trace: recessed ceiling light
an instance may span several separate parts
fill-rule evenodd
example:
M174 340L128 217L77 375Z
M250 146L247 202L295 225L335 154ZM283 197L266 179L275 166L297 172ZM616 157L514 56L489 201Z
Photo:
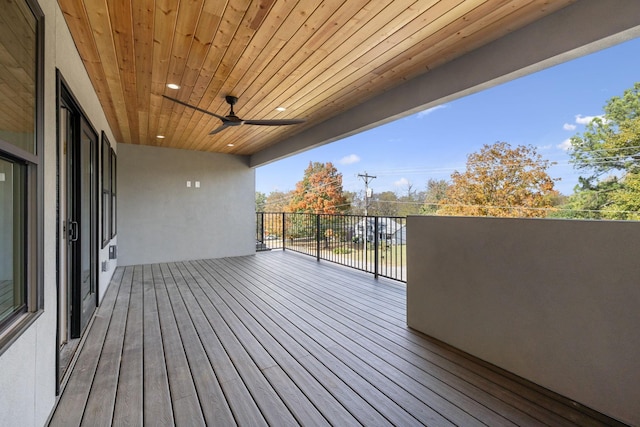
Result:
M159 139L163 139L166 137L163 135L157 135L157 138Z
M232 143L228 143L227 146L232 147L235 145Z
M168 88L176 90L181 88L180 87L180 86L176 84L172 83L170 83L166 85Z
M277 107L276 110L281 112L286 111L286 108L284 107Z

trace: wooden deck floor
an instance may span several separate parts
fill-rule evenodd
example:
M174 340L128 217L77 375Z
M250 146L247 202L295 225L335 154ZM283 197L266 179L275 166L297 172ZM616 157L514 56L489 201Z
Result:
M98 312L50 424L54 426L96 425L208 425L215 426L240 425L369 425L498 426L505 425L602 425L608 421L585 410L577 410L554 396L405 327L405 285L323 262L319 263L301 255L276 251L254 256L119 268Z

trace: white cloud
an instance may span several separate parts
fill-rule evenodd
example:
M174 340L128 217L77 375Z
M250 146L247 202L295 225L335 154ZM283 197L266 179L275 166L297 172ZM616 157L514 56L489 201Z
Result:
M396 181L394 181L394 185L398 187L404 187L408 185L410 183L409 180L403 177L403 178L400 179Z
M548 150L552 148L552 146L553 145L550 144L546 145L538 146L537 148L542 151L544 150Z
M433 107L423 111L417 113L417 118L420 119L421 119L440 109L442 109L446 108L446 105L439 105L434 107Z
M339 163L343 165L347 165L356 163L360 161L361 160L359 156L355 154L351 154L347 156L346 156L339 160Z
M562 143L558 144L557 147L558 148L564 151L568 151L572 147L571 140L569 139L565 139Z
M583 116L579 114L575 116L575 122L579 124L586 125L588 124L596 118L603 118L603 116Z
M568 131L572 131L576 129L577 126L573 124L567 123L566 122L563 126L563 129Z

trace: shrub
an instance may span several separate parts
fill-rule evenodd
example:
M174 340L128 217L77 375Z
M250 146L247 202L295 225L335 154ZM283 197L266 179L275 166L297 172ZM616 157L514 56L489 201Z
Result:
M334 254L349 254L352 252L351 249L347 248L334 248L333 251Z

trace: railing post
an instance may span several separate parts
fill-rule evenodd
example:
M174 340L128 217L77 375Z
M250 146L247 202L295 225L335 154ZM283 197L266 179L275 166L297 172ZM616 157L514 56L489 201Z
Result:
M265 237L265 229L264 216L264 212L260 212L260 228L259 230L261 235L260 242L263 243L264 243Z
M286 227L285 229L286 223L286 217L285 219L286 213L284 212L282 212L282 246L283 252L286 248Z
M316 214L316 255L317 261L320 261L320 214Z
M379 259L378 252L379 236L378 232L379 224L378 219L379 221L379 217L376 216L374 219L374 278L378 278L379 271L378 267Z

